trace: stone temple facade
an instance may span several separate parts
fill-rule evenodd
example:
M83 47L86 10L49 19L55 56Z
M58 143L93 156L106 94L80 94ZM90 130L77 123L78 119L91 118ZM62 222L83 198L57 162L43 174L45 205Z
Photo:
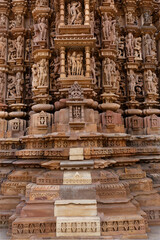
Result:
M138 238L145 239L150 225L160 224L160 77L160 0L24 0L0 0L0 227L6 227L11 240L68 239L96 239L110 239L118 237L123 239Z

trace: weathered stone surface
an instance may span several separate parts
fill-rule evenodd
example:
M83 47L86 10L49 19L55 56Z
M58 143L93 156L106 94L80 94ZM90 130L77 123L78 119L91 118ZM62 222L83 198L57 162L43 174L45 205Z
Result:
M79 236L86 237L96 237L100 236L100 218L98 217L82 217L84 218L78 217L74 217L76 218L70 217L59 217L57 218L56 235L58 237L72 237L70 236L77 237L81 237Z
M80 199L82 200L56 200L55 203L54 213L56 217L89 217L96 216L97 214L97 204L96 200L84 200Z
M90 184L92 183L91 174L89 171L64 171L63 182L63 184L79 184L77 185L83 184L81 185L86 184Z

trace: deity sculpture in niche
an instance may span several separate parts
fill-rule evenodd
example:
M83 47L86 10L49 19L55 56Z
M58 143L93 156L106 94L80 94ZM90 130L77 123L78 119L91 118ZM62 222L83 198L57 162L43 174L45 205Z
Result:
M0 16L0 28L5 28L6 26L6 16L2 13Z
M7 89L8 87L7 96L9 98L15 98L16 96L16 77L14 76L8 76L8 84Z
M135 60L142 60L142 49L141 44L142 46L142 41L141 37L137 37L139 38L135 38L134 47Z
M136 76L133 70L132 69L129 71L128 78L128 85L129 95L131 96L135 96L136 95L135 91L136 83Z
M23 37L20 35L19 37L18 35L15 45L17 52L16 50L17 56L17 58L22 58L23 56Z
M126 48L127 56L129 57L134 55L134 38L132 33L128 33L128 35L126 37Z
M145 83L146 93L151 93L156 94L157 92L158 79L155 73L151 73L153 72L151 70L147 70L147 72L145 78Z
M16 96L21 96L23 91L22 83L23 85L22 73L21 72L17 72L16 75L16 87L15 85L16 91Z
M82 76L84 75L83 66L83 52L81 51L68 51L67 56L67 68L69 77L71 75L78 75Z
M130 11L126 13L126 16L127 24L129 24L133 25L135 21L135 19L132 12Z
M145 11L143 15L144 25L151 25L152 24L152 20L151 11Z
M10 39L8 41L8 61L13 61L16 57L16 52L15 41Z
M112 86L112 88L117 88L119 85L119 71L116 70L116 65L114 61L108 58L107 57L104 61L104 85ZM118 90L119 92L119 89Z
M17 14L16 17L15 25L17 28L22 26L22 14Z
M47 25L47 21L44 16L39 23L38 25L40 33L40 40L45 41L47 38L47 31L48 27Z
M50 64L50 74L51 78L55 79L54 80L58 78L60 74L60 58L57 54L57 56L55 56L53 60Z
M151 55L152 47L152 39L150 35L149 34L145 34L144 39L144 47L146 57L147 55Z
M38 45L38 42L41 41L46 41L47 37L48 29L47 18L46 20L44 16L43 18L39 18L37 23L35 24L34 25L34 34L33 41L34 45Z
M32 68L33 78L32 85L33 89L34 89L40 86L48 86L48 61L45 59L41 59L38 63L33 65Z
M5 58L6 52L6 40L2 35L0 38L0 58Z
M80 1L76 2L77 1L72 1L70 4L69 2L67 6L68 12L68 25L81 25L83 22L82 7L82 5Z
M102 18L102 24L103 36L104 40L112 41L110 42L113 44L115 44L116 38L116 32L115 30L116 20L112 20L112 18L110 15L109 18L106 12Z

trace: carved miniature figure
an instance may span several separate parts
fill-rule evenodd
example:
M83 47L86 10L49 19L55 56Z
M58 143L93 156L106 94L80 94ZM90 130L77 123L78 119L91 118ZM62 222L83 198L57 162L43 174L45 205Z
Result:
M68 4L68 22L69 26L71 23L71 25L78 24L82 24L83 20L82 11L82 7L80 2L72 1L72 2Z
M47 31L48 27L47 25L47 21L44 16L40 21L38 25L40 33L40 39L41 41L45 41L47 38Z
M6 26L6 16L2 13L0 16L0 28L5 28Z
M133 70L130 70L130 72L128 76L128 84L129 94L130 96L134 96L135 94L136 79L136 78L135 74Z
M15 44L17 51L17 58L21 58L23 55L23 38L21 35L17 37L17 40Z
M152 23L152 19L151 12L150 11L146 11L145 13L144 11L143 17L144 21L144 25L151 25Z
M17 14L16 17L15 25L17 28L22 26L22 15L21 14Z
M112 66L111 62L109 58L107 58L106 60L105 58L104 65L104 85L111 85L111 79L112 75L111 74L112 70Z
M13 61L16 57L16 45L14 40L9 39L8 42L8 61Z
M14 76L8 76L8 84L7 89L8 87L7 96L9 98L15 98L16 96L16 77Z
M127 55L128 57L133 56L134 52L134 38L132 33L128 33L127 37L126 38L126 45Z
M156 94L157 92L158 79L155 73L151 73L153 72L150 70L148 70L146 74L146 92L148 93L152 93Z
M135 59L140 60L142 60L142 51L141 47L142 41L141 37L137 37L139 38L135 38L134 47L134 49Z
M32 88L34 89L38 87L39 83L38 80L39 82L38 77L38 68L37 64L33 64L32 69Z
M148 55L151 55L152 47L152 39L149 34L147 34L144 36L144 41L145 53L146 57Z
M127 20L127 24L134 24L135 19L132 12L128 11L130 12L127 12L126 16Z
M15 89L16 87L16 96L21 96L23 91L22 83L23 85L22 73L21 72L17 72L16 77L16 84Z
M79 51L81 52L72 51L74 52L68 52L67 57L67 63L68 75L81 75L82 77L83 73L83 52Z

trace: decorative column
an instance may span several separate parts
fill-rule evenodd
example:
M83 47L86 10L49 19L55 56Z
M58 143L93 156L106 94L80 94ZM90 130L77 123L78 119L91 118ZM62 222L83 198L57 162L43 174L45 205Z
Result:
M60 0L60 26L64 26L65 24L65 5L64 0Z
M89 25L90 23L90 1L89 0L85 0L84 2L85 8L85 16L84 25Z
M156 70L158 62L157 59L157 55L156 36L155 34L157 31L156 27L152 24L153 20L152 17L154 9L153 5L150 1L144 0L140 3L141 9L141 29L143 37L143 58L144 62L143 65L143 69L144 75L143 73L144 83L144 90L145 96L143 113L144 117L144 122L145 134L155 134L160 133L160 111L157 107L158 101L158 81L157 74Z
M62 78L66 77L65 68L65 47L61 47L60 50L60 63L61 69L60 74L60 78Z
M91 70L90 55L90 47L86 46L88 47L85 47L86 62L86 75L85 73L86 77L91 77Z
M15 17L13 26L11 29L12 36L12 40L10 40L9 47L9 51L8 55L11 56L13 51L14 50L10 49L11 43L11 41L15 50L15 54L10 63L11 58L10 60L8 57L8 61L12 66L12 70L14 74L8 74L7 97L7 101L11 110L10 114L9 112L9 116L11 119L8 123L8 136L17 137L21 135L24 135L24 133L26 129L26 120L22 119L26 116L25 110L24 97L24 73L25 69L24 64L24 38L25 34L24 23L24 17L26 10L26 1L24 0L13 0L13 5L12 10L15 14Z
M104 112L101 114L101 118L102 130L105 132L124 132L124 128L121 116L122 115L117 112L121 105L118 102L118 97L120 77L120 74L115 61L117 56L116 39L117 39L116 32L116 17L117 11L114 4L114 1L103 1L101 6L99 8L101 14L102 22L102 42L101 57L103 58L102 65L102 83L103 93L101 96L103 103L98 106Z
M6 91L7 73L8 69L7 62L7 46L8 28L8 22L9 6L8 1L1 1L0 4L0 126L1 124L0 132L0 136L1 138L5 137L5 133L7 129L7 120L5 120L8 116L6 101Z
M48 48L49 39L48 22L51 15L52 11L49 6L49 1L42 2L37 0L34 11L32 11L34 23L33 49L33 53L34 63L32 67L32 88L34 104L32 107L33 112L31 112L30 117L30 121L29 134L35 134L46 133L51 131L52 119L53 115L47 112L53 111L53 105L50 104L51 97L49 94L49 60L51 56L50 50Z

